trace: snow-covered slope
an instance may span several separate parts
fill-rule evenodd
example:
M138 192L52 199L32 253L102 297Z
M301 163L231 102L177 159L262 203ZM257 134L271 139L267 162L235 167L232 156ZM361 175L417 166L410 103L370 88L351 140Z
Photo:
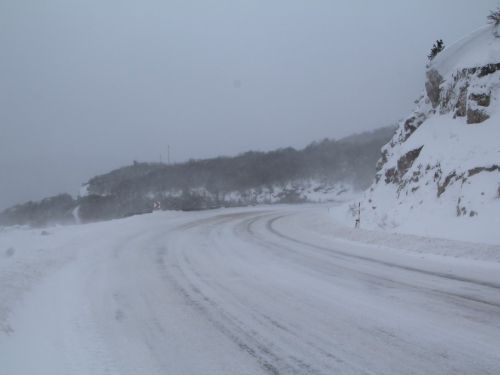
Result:
M241 191L219 191L219 205L224 206L246 205L257 204L292 203L300 203L345 202L357 197L363 192L351 182L343 181L337 182L328 180L300 179L281 184L274 184L270 186L262 186ZM217 196L205 188L199 187L190 189L191 194L202 197L209 197L216 202ZM181 199L183 195L183 190L167 190L160 193L162 197L168 199ZM89 195L89 183L79 188L79 196L83 197ZM152 200L159 198L154 194L151 193L147 196Z
M271 186L264 186L248 189L244 191L228 191L219 193L219 198L222 206L226 205L230 206L237 205L264 204L287 203L302 203L343 202L348 201L360 195L363 192L357 188L350 182L342 181L338 182L325 180L302 179L289 182L285 184L275 184ZM216 197L209 191L203 188L191 189L191 193L197 194L199 196L210 196L214 201ZM165 197L169 197L178 198L182 197L182 191L167 191L163 193Z
M417 234L491 243L500 243L500 233L497 229L500 210L500 102L500 40L490 27L483 27L445 49L434 58L427 67L425 88L413 112L401 122L391 142L382 149L383 154L377 166L376 180L362 200L362 224L366 227L387 229Z

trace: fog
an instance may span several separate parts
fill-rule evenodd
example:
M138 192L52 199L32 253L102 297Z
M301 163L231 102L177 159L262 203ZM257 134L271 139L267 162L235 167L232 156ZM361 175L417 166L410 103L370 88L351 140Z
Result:
M342 1L132 1L2 0L0 7L0 211L14 204L64 192L75 194L78 187L96 174L137 161L164 161L178 162L221 155L233 155L250 150L266 151L282 147L302 148L312 141L327 137L337 138L391 124L408 114L424 86L426 58L437 38L448 45L485 24L487 14L498 5L496 0Z

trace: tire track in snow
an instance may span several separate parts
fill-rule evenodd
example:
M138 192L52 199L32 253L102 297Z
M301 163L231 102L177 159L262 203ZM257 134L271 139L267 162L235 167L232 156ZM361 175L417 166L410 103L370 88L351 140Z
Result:
M212 299L195 286L186 274L190 266L188 260L184 258L180 249L176 247L173 251L175 255L169 258L170 262L165 261L168 251L164 246L157 252L157 262L164 276L184 298L189 306L193 307L221 332L241 349L258 362L265 373L271 375L304 373L286 363L258 338L251 334L251 330L244 327L239 319L225 310ZM218 222L231 221L237 218L256 215L260 213L251 212L251 213L221 215L207 219L203 219L183 225L179 229L185 230L199 229L211 231L214 227L210 226ZM170 268L166 268L168 263Z
M289 255L302 257L302 259L297 258L298 262L303 262L307 267L311 267L323 272L331 270L331 266L358 275L362 278L374 280L378 279L384 282L401 286L417 292L427 294L427 299L431 293L436 295L436 301L440 300L446 303L452 303L465 311L469 310L475 321L481 316L480 321L484 323L488 321L492 323L496 321L500 315L498 308L500 304L496 302L498 295L494 289L498 288L497 284L491 283L455 276L450 277L446 274L417 269L379 260L347 253L336 249L320 246L296 239L279 232L273 225L279 220L289 217L295 214L282 214L275 217L267 217L265 225L267 231L277 237L288 241L295 246L288 246L283 242L260 236L253 228L263 218L258 218L246 221L246 229L251 236L269 244L281 251L283 259L291 258ZM409 284L400 280L375 274L360 271L357 264L348 262L349 259L353 259L376 264L380 264L412 273L422 274L439 278L443 276L450 281L472 284L484 289L485 293L490 299L450 292L443 289L436 289L416 284ZM307 257L302 253L296 250L297 245L304 249L310 249L321 252L331 258L343 260L347 266L343 266L332 261L323 266L314 264L313 257ZM459 299L475 303L467 305L458 302ZM386 274L392 275L390 268ZM470 292L478 292L477 287ZM452 297L452 301L445 297Z
M266 225L269 231L279 237L295 243L319 250L323 251L330 255L333 253L347 257L358 259L404 270L423 274L452 280L484 286L496 289L500 289L500 284L481 281L449 274L433 272L392 263L358 255L347 253L342 251L313 244L298 240L294 238L285 235L276 230L273 225L276 221L285 217L293 215L293 213L276 217L268 221ZM500 307L500 304L468 298L475 301L493 305L494 306ZM464 296L456 295L463 298L466 298Z

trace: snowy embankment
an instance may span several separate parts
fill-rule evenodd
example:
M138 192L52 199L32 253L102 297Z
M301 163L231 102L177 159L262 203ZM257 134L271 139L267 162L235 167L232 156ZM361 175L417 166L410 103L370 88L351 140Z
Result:
M405 233L428 237L437 237L496 245L500 244L500 232L498 228L500 205L500 41L489 26L478 30L446 48L434 58L428 66L426 86L413 112L401 122L391 142L383 148L375 182L361 200L363 228ZM344 213L350 211L347 205Z
M466 230L457 230L456 223L449 225L445 223L426 221L426 217L422 216L418 226L414 223L404 229L396 226L392 228L371 223L367 224L364 220L364 209L361 210L361 226L359 230L354 228L357 215L357 207L352 203L334 207L329 210L333 223L320 218L303 223L304 225L320 235L331 236L345 240L401 250L450 257L496 262L500 262L500 236L489 227L485 231L489 237L476 236L478 233L482 233L484 228L470 228L470 222Z
M420 172L416 181L410 181L403 190L400 185L379 183L361 199L363 224L364 228L412 234L429 237L439 237L464 241L500 244L500 233L497 229L500 210L500 199L498 192L500 181L500 170L495 169L500 165L500 146L498 142L500 138L500 116L493 122L484 123L473 127L464 123L459 123L449 115L441 115L428 120L414 132L401 148L400 154L404 155L411 150L423 147L418 158L407 172L408 177ZM436 183L436 168L443 176L452 176L447 184L444 178ZM474 173L481 168L485 171ZM344 212L349 217L348 208ZM466 177L457 178L461 175Z

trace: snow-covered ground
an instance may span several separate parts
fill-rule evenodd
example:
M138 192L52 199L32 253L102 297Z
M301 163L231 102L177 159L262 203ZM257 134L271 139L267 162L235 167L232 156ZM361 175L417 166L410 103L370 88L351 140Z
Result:
M496 202L485 202L483 209L483 220L475 220L469 217L457 217L451 213L447 214L440 211L442 202L436 202L436 207L428 207L427 211L419 207L398 206L392 211L390 205L376 214L371 212L372 208L361 196L352 201L344 203L336 209L331 212L332 219L338 223L345 224L351 228L355 227L355 221L358 216L358 203L361 202L361 231L349 232L344 234L334 233L356 241L376 241L380 238L385 241L393 236L398 242L403 238L416 238L408 239L410 248L414 248L416 242L422 242L432 239L434 244L439 240L443 243L442 251L435 248L429 250L430 252L449 255L461 248L465 249L460 254L470 251L469 257L474 258L478 256L477 248L490 248L497 249L500 245L500 237L498 211L500 204L500 199ZM455 250L450 253L449 241L463 243L459 246L451 246ZM500 253L495 250L493 256L499 257Z
M382 150L383 156L379 162L376 181L361 199L363 223L364 228L450 239L496 245L500 244L500 233L498 229L500 206L500 40L489 25L468 35L440 52L428 65L426 87L411 114L401 121L394 137Z
M330 203L291 206L279 205L197 212L161 212L101 223L36 230L25 227L3 228L0 232L0 374L337 374L497 374L500 367L500 246L475 244L351 228L353 219L339 221L338 208Z

